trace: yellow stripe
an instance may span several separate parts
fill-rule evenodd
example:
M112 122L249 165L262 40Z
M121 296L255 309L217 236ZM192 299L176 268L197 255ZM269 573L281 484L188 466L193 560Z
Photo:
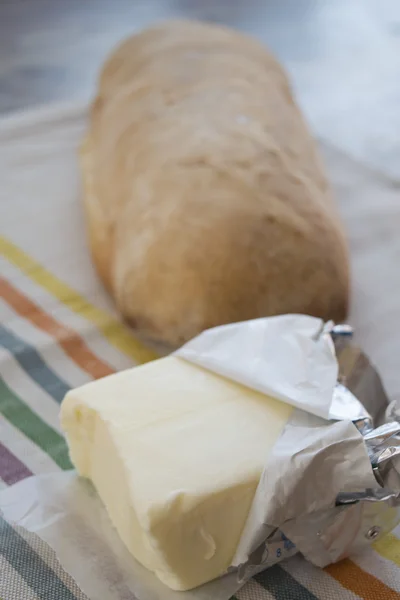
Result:
M81 316L96 326L107 340L116 348L130 357L137 363L146 363L159 357L154 352L143 345L131 335L129 331L116 319L109 314L93 305L66 284L61 281L10 241L0 236L0 252L5 258L29 277L33 281L44 288L72 311Z
M388 534L380 540L374 544L373 548L379 555L388 560L394 563L398 566L400 566L400 540L396 536L392 534Z

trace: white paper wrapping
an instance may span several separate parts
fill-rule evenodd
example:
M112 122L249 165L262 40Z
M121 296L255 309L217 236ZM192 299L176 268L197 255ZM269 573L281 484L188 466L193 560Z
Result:
M240 586L233 574L188 592L178 592L171 590L164 585L150 572L135 561L120 540L108 517L106 510L89 482L77 477L74 471L29 478L5 490L0 493L0 509L6 519L38 535L53 548L62 566L74 579L82 591L92 600L228 600Z
M317 416L328 419L338 372L338 368L333 345L329 335L321 335L324 325L322 320L307 315L283 315L221 326L205 331L177 351L176 355L253 389L281 400Z

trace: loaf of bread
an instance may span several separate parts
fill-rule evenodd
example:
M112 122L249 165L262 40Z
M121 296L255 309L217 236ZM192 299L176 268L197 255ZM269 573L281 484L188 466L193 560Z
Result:
M292 95L288 81L282 67L261 44L233 30L195 22L166 22L142 32L125 41L107 60L100 77L97 96L92 106L88 131L81 150L85 205L91 250L96 268L125 320L143 337L174 348L210 326L283 313L304 313L341 322L347 314L349 287L349 267L344 233L312 138Z

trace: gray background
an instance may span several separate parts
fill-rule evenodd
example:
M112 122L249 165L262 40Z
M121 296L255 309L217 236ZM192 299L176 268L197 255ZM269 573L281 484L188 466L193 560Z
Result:
M132 32L156 20L174 16L197 17L238 27L264 40L285 64L289 72L300 103L316 135L380 171L400 181L400 0L104 0L0 0L0 115L47 102L89 99L93 93L97 72L105 56L120 39Z

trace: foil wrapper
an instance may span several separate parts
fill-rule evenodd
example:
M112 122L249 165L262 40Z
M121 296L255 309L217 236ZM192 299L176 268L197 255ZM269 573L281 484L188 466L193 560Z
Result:
M117 536L100 501L91 485L70 473L30 478L0 493L0 509L7 520L40 537L55 551L61 564L89 598L155 600L227 600L254 574L299 552L308 560L321 567L363 550L395 527L400 521L400 427L395 409L390 406L379 375L362 350L352 343L352 328L298 315L285 316L225 326L204 333L177 352L179 356L226 377L292 404L294 410L267 462L231 566L223 577L189 592L175 592L168 589L133 559Z
M370 486L360 491L342 491L337 494L335 505L284 521L279 527L269 527L270 532L264 541L251 550L247 560L238 565L238 577L243 581L274 564L299 552L308 560L317 566L322 567L363 551L371 544L395 528L400 521L400 424L396 419L400 412L397 405L390 405L379 374L363 351L352 343L353 332L351 326L328 323L321 332L321 336L330 335L334 342L339 369L329 418L341 420L351 419L354 425L361 434L370 460L375 480ZM351 472L355 467L355 456L351 455L347 467ZM385 415L393 420L374 428L374 424L381 422ZM316 470L314 480L310 482L314 487L319 474ZM346 445L343 438L343 450Z

